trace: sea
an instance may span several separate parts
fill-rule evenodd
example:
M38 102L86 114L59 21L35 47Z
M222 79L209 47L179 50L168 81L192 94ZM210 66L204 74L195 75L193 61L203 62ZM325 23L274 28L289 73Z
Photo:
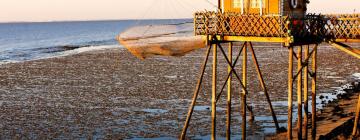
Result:
M112 48L123 47L117 43L116 36L127 29L135 26L139 26L163 24L176 24L184 22L191 22L191 19L148 19L146 20L123 20L101 21L77 21L55 22L32 22L10 23L0 23L0 64L43 59L88 51L107 48Z

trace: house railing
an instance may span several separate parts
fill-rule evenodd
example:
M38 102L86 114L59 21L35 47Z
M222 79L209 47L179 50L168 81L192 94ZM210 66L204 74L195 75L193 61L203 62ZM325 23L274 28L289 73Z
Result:
M360 40L360 14L336 15L321 15L309 14L303 18L292 18L289 16L262 16L254 14L249 14L231 13L227 12L223 13L208 11L203 12L196 12L194 19L194 29L195 35L210 35L233 36L256 37L272 37L291 38L292 42L311 40L312 41L317 40L322 41L325 39L356 39Z
M195 13L194 26L195 24L195 35L216 35L239 36L244 36L267 37L282 37L286 35L287 31L286 21L289 19L285 16L261 16L252 14L227 13L211 12L207 12L199 12Z

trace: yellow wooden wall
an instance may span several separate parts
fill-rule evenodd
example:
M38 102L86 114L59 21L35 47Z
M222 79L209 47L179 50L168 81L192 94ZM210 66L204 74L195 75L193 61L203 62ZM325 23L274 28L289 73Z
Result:
M279 9L279 5L280 1L278 0L268 0L267 3L266 7L268 12L267 14L275 14L279 15L280 14Z
M283 0L284 2L283 6L284 5L283 9L284 11L283 15L287 15L291 14L297 16L303 16L306 10L306 5L305 1L307 0L298 0L298 4L299 4L298 8L294 9L290 7L290 3L289 0ZM265 8L263 8L263 14L266 15L281 15L279 6L280 0L265 0ZM241 12L241 9L239 8L234 8L233 4L233 0L224 0L224 9L222 9L226 12ZM260 9L258 8L251 8L251 6L249 6L250 8L248 13L253 13L257 14L260 13ZM244 0L245 4L245 9L246 7L246 3L250 2L251 4L251 0ZM246 12L248 10L244 10L246 14Z
M279 0L265 0L265 8L263 8L263 14L279 14ZM233 4L233 0L224 0L224 11L227 12L241 12L241 9L239 8L234 8ZM257 13L257 15L260 11L260 9L258 8L251 8L251 6L250 6L249 13ZM245 4L245 9L246 7L247 0L244 0ZM248 2L251 2L251 0L248 0ZM245 12L246 14L246 9Z
M224 0L224 10L223 8L224 12L241 12L241 9L239 8L233 8L232 1L234 0Z

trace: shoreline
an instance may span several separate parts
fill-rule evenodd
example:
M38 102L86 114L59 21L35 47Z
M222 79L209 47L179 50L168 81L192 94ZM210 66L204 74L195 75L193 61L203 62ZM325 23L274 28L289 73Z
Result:
M64 57L81 54L81 53L85 53L89 52L96 53L96 51L111 51L111 49L126 49L123 46L114 44L115 45L105 45L91 46L75 48L64 51L63 51L51 53L48 53L53 55L51 56L49 56L38 58L27 60L20 61L12 60L1 60L0 62L0 66L3 65L10 64L27 62L43 60L54 58L59 58Z
M0 115L0 119L5 121L0 123L1 130L0 134L1 138L25 137L46 138L145 138L177 137L183 125L201 61L202 61L204 49L197 50L182 57L154 57L143 60L139 60L124 49L119 48L87 52L61 57L0 65ZM357 65L357 60L327 47L319 47L319 93L326 93L330 90L349 81L350 75L354 73L359 73L360 69ZM279 84L287 81L284 71L287 66L287 50L279 47L255 47L272 102L279 103L286 100L286 86ZM210 84L209 79L211 66L207 66L206 77L198 103L198 108L195 112L194 117L189 129L189 139L198 136L205 138L209 133L210 111L205 107L209 106ZM253 105L256 113L255 124L251 126L254 131L248 134L256 135L264 131L273 131L272 121L266 118L269 114L263 101L257 80L255 74L251 68L249 81L253 81L249 87L249 91L254 94L249 95L249 103ZM233 119L232 129L235 136L241 132L239 127L240 119L238 97L234 94ZM219 110L218 127L219 136L225 135L222 129L225 124L222 120L225 116L225 110ZM286 115L285 107L280 104L274 108L278 116ZM219 108L226 108L226 103L223 97L219 101ZM226 69L219 68L219 78L226 76ZM279 119L280 124L286 124L286 120ZM234 92L239 92L239 87L234 86ZM221 60L219 66L227 66ZM234 47L235 52L240 48Z
M343 91L347 92L336 96L338 98L326 104L323 109L318 109L317 114L317 134L316 139L326 140L335 139L345 140L348 139L358 138L358 136L354 137L351 136L354 124L355 112L360 94L360 82L359 78L356 82L348 83L352 85ZM269 135L267 139L272 140L282 140L287 138L287 133L287 132ZM309 120L308 139L311 139L311 117ZM293 139L297 139L297 132L298 128L294 128L292 134L293 132ZM302 128L305 129L307 128Z

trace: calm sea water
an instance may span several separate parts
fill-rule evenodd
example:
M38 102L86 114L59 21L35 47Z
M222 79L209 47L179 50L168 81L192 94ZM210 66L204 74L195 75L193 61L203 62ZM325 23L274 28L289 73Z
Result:
M0 63L24 61L29 60L39 59L62 55L67 51L82 48L89 48L94 49L106 46L111 47L120 47L115 39L118 34L128 28L133 26L153 24L171 24L184 22L188 22L190 19L178 19L176 20L130 20L108 21L92 21L70 22L58 22L36 23L0 23Z

